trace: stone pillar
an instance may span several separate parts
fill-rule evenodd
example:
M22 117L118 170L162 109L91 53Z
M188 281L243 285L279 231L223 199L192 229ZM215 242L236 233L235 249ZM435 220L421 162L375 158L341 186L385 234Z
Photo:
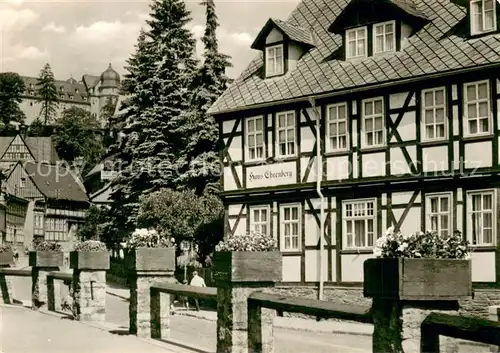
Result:
M153 305L152 306L150 289L153 284L158 283L176 283L173 271L137 271L129 276L130 293L129 314L129 332L143 338L151 338L153 333L157 339L159 334L163 337L168 337L169 319L170 296L157 293L158 295L154 297ZM153 317L159 320L163 332L158 333L158 325L151 326L151 310L155 310Z
M0 304L13 304L13 289L12 282L11 278L7 275L1 274L0 272L0 290L1 294L0 299ZM0 269L3 268L8 268L11 266L9 265L0 265Z
M102 270L80 270L74 269L72 285L73 311L76 319L82 321L105 321L106 287L106 271Z
M169 294L161 292L157 290L151 289L151 311L150 309L151 317L151 338L158 339L166 339L170 337L170 306L173 301L173 297Z
M275 286L275 282L281 281L282 272L282 260L280 252L226 252L216 253L214 257L215 277L217 289L217 353L251 353L259 351L257 347L263 348L262 352L271 352L273 345L272 325L275 314L275 310L262 309L254 305L248 305L248 298L253 292L262 291ZM249 338L249 333L254 336Z
M389 299L374 298L372 304L372 313L374 328L372 345L374 353L420 353L421 338L421 324L426 317L432 312L454 315L458 315L459 306L457 302L437 301L409 301ZM452 353L457 353L459 346L458 341L452 338L441 336L440 341L441 352Z
M500 321L500 306L491 306L488 308L489 314L488 320L489 318L489 320L497 322ZM500 348L497 346L490 345L490 352L494 353L498 353L500 352Z
M42 309L46 307L48 301L47 282L47 275L51 272L55 272L59 271L59 267L32 267L32 308L36 310L37 309Z

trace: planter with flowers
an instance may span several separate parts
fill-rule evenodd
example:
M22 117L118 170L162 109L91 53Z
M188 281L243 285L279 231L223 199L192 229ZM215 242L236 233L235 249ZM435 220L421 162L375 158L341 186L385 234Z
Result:
M0 267L7 267L13 264L14 260L14 258L13 251L11 246L7 244L0 244Z
M214 274L215 281L228 282L280 282L282 278L282 254L277 250L276 241L271 237L257 233L247 233L249 234L232 236L217 245L213 260Z
M276 282L280 282L282 278L282 254L277 250L276 241L272 237L257 233L249 233L244 235L234 235L217 244L213 260L214 277L217 287L217 352L258 351L263 346L272 347L274 311L266 309L249 310L248 298L254 291L264 291L274 286ZM249 327L248 323L257 323L258 327ZM261 336L253 333L266 331L266 334Z
M175 283L174 273L175 269L175 246L173 241L161 236L155 229L136 229L126 243L126 250L125 258L127 269L130 291L129 314L129 332L143 338L151 338L152 332L151 322L159 323L161 328L169 327L168 322L168 306L156 307L156 302L151 303L151 296L150 289L151 285L159 282L168 283ZM152 306L155 306L154 313L158 317L153 320L151 317ZM161 337L166 337L164 333Z
M63 266L64 261L63 254L60 243L55 242L43 241L33 243L34 251L29 251L29 266L35 267L52 268L59 267Z
M456 232L447 238L440 237L434 232L419 232L406 237L399 232L394 232L394 228L389 228L385 234L378 239L374 252L377 258L366 260L364 264L364 293L365 297L402 300L457 300L472 295L471 267L468 242L464 240L460 232Z
M88 241L78 242L74 245L74 250L70 252L70 268L78 270L108 270L110 263L110 256L105 244L96 240L86 240Z
M133 272L138 271L175 271L175 250L174 243L170 240L159 235L157 231L153 229L136 229L126 244L127 251L126 260L128 270Z

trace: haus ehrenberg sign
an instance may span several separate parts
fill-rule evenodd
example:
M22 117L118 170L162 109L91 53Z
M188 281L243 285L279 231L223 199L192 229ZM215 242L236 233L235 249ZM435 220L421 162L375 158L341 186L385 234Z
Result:
M246 188L265 187L283 185L295 183L296 181L296 163L291 162L289 163L281 163L250 167L246 168Z

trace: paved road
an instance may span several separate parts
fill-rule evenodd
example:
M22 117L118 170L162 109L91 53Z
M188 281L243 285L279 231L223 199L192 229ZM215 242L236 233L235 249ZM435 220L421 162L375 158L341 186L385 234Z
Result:
M305 352L326 353L354 353L371 352L371 337L313 332L294 331L283 329L275 329L275 353L301 353ZM185 316L176 315L171 318L171 338L187 345L193 344L210 352L214 352L216 347L216 327L214 322ZM106 321L118 325L124 330L128 330L128 301L113 295L106 295ZM30 286L31 280L27 278L18 278L14 284L15 296L25 300L30 298ZM487 352L487 348L469 347L461 347L460 352Z

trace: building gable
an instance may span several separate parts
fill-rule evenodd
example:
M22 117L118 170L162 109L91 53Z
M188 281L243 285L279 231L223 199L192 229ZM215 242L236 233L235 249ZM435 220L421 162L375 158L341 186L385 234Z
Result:
M20 135L16 135L13 139L0 160L5 161L16 161L23 160L30 161L34 160L33 154L31 152L29 148L25 142Z
M37 187L32 179L23 167L19 162L13 169L7 179L6 183L7 191L12 195L28 199L44 199L45 197Z

